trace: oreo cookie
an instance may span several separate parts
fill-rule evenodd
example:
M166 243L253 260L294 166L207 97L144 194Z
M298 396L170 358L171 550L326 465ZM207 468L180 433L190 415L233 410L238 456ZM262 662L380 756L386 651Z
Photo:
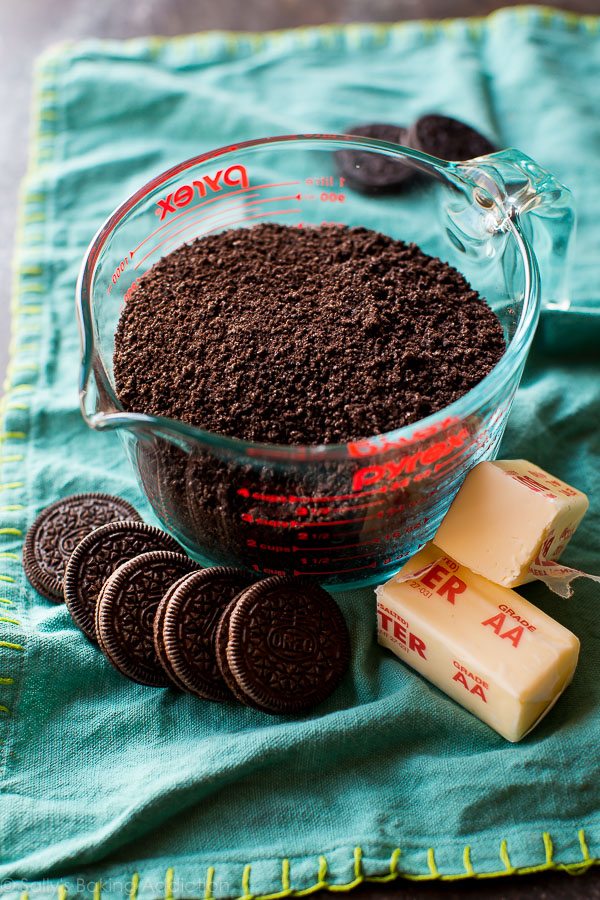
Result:
M162 634L165 615L167 606L173 594L182 583L192 575L186 574L173 583L161 600L156 611L153 622L153 640L155 652L164 672L168 677L172 686L182 691L188 691L184 683L179 680L170 665L164 646L162 639Z
M100 595L96 610L96 631L100 647L109 660L120 672L139 684L158 687L168 686L170 682L161 665L154 647L153 634L153 621L161 599L172 585L184 576L201 568L184 554L166 551L152 551L130 560L118 568L105 583Z
M350 656L350 640L345 620L338 606L327 592L309 580L277 575L259 582L244 591L225 612L217 646L222 672L227 683L231 679L235 686L235 695L247 704L272 714L287 714L303 712L325 700L337 686L348 667Z
M55 502L42 511L28 531L23 550L23 564L26 575L33 587L50 600L57 602L63 601L63 580L67 562L78 544L91 532L107 523L126 519L140 521L140 516L130 504L120 498L100 493L88 493L70 496Z
M163 601L155 622L155 645L158 655L167 671L179 685L183 684L186 690L203 699L217 701L232 699L230 691L220 672L215 655L216 630L224 610L240 592L256 581L246 570L227 567L213 567L195 573L180 582Z
M498 148L483 135L473 128L457 119L435 114L429 114L421 117L409 128L407 137L408 145L412 148L447 161L459 161L468 160L495 152Z
M227 656L227 649L229 638L229 626L232 614L237 604L239 597L235 597L222 613L217 626L215 638L215 655L218 667L223 680L233 696L240 702L245 705L256 709L262 709L240 692L237 683L229 667Z
M127 561L150 551L161 550L180 552L180 547L174 539L159 529L139 521L123 521L106 524L87 535L77 546L67 564L64 580L64 596L67 607L75 623L91 640L96 641L95 613L99 596L104 584L117 568Z
M415 169L401 161L378 153L353 149L335 151L335 159L339 174L344 177L351 188L367 193L380 193L394 191L406 186L407 181L415 175ZM384 123L359 124L346 130L346 134L355 135L406 145L408 136L407 129L396 125Z

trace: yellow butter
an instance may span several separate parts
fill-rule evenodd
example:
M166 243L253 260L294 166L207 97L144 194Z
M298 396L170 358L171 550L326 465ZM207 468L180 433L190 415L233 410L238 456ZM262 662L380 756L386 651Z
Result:
M400 577L436 562L432 568L411 580L398 581L398 575L377 589L378 642L510 741L519 741L547 713L572 679L578 659L579 641L575 635L513 591L493 583L470 571L430 544L409 561L400 573Z
M529 568L539 556L545 561L558 559L584 515L589 505L586 495L525 460L498 460L479 464L470 471L439 528L433 541L447 554L473 571L502 586L513 587L534 580Z

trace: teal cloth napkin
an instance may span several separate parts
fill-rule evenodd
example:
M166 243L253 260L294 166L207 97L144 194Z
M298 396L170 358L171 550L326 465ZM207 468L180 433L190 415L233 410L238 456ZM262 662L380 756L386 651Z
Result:
M525 594L582 638L581 661L573 685L536 731L519 745L510 745L376 645L373 624L372 590L338 595L354 636L353 671L329 701L305 718L275 719L260 713L137 686L121 677L74 627L64 606L48 603L27 584L19 561L24 534L38 512L60 496L91 489L121 494L150 516L114 435L93 433L81 422L77 394L79 344L73 304L75 278L86 244L109 211L154 174L184 158L235 140L296 131L337 131L360 119L408 122L424 111L438 110L467 119L504 145L518 146L573 188L581 219L573 283L572 332L582 337L598 309L600 129L597 104L600 79L600 20L519 8L483 20L317 28L261 35L211 34L174 39L76 43L47 54L39 68L32 159L24 193L16 273L13 358L3 409L0 543L0 894L7 897L202 898L309 893L321 885L347 889L365 880L460 878L559 868L580 871L600 860L599 784L600 610L598 586L578 581L574 601L565 602L534 585ZM501 454L528 457L591 494L592 508L568 550L567 562L584 569L599 571L600 477L598 470L599 381L597 345L554 356L540 342L530 359Z

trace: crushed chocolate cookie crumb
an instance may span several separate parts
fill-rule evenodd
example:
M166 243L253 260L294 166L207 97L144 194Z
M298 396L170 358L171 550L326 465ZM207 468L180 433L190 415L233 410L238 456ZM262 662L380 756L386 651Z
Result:
M114 367L118 397L126 410L173 418L210 431L252 441L286 444L338 443L383 433L416 421L447 406L477 384L496 364L506 348L500 323L494 312L456 269L416 247L363 228L325 226L300 229L271 223L199 238L167 255L141 277L123 309L115 340Z

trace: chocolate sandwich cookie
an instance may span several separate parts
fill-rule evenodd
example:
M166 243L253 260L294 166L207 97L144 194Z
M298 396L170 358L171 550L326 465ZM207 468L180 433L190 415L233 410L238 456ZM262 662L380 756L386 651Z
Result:
M167 606L174 592L187 578L192 576L188 573L173 583L169 588L160 601L155 613L153 623L153 640L155 652L164 672L169 678L172 687L175 687L182 691L187 691L186 686L180 681L170 665L169 660L166 654L162 637L164 620Z
M248 588L235 600L229 617L226 650L227 671L236 683L236 696L242 697L246 703L269 713L280 714L297 713L308 709L323 701L337 686L348 667L350 656L350 644L348 630L341 611L330 595L317 585L305 579L277 576L259 582Z
M454 118L433 114L429 114L421 117L409 128L407 139L409 146L415 149L447 161L458 161L467 160L492 153L498 149L486 137L470 126Z
M130 504L120 498L100 493L88 493L70 496L55 502L42 511L28 531L23 552L23 563L26 575L33 587L49 599L58 602L63 600L63 580L67 562L78 544L91 532L107 523L126 519L140 521L140 516Z
M163 652L167 659L167 671L174 674L177 681L183 684L188 691L203 699L218 701L231 700L231 693L219 670L215 653L216 630L223 611L240 592L254 583L256 579L245 570L227 567L213 567L192 574L178 585L176 590L172 591L165 605L161 623L161 631L155 628L155 640L160 647L159 657L163 660Z
M249 699L241 692L233 675L230 669L227 657L227 649L229 638L229 625L233 611L237 604L240 595L237 596L227 606L221 614L216 630L215 637L215 654L217 665L223 681L233 696L241 703L247 706L260 710L261 708Z
M153 551L142 555L123 564L109 578L101 591L96 610L96 629L99 645L109 660L120 672L138 683L158 687L168 686L170 682L162 668L154 647L153 636L153 621L161 599L174 582L201 568L184 554L165 551Z
M78 544L67 563L64 580L64 596L67 607L76 625L92 640L96 641L95 613L99 595L104 584L117 568L127 561L150 551L161 550L180 552L180 547L174 539L159 529L139 521L123 521L106 524L89 534Z
M404 186L416 171L401 161L378 153L354 149L340 150L334 154L339 173L346 178L348 185L357 190L369 193L380 193L395 190ZM346 134L377 139L403 145L407 144L408 130L400 126L384 123L373 123L354 126L346 130Z

